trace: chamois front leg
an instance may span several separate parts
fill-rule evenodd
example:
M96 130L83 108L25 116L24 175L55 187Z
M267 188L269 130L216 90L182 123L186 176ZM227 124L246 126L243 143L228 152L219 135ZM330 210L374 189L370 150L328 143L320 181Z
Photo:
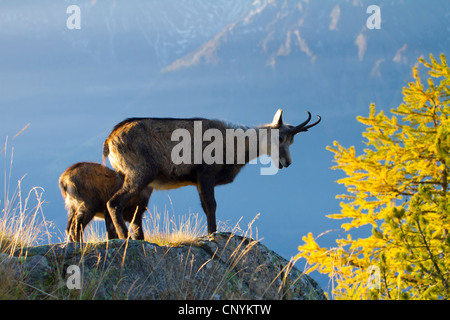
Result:
M216 206L217 206L214 193L214 182L207 179L200 178L197 187L201 201L202 207L207 217L208 230L208 234L211 234L217 231L215 214L216 212Z

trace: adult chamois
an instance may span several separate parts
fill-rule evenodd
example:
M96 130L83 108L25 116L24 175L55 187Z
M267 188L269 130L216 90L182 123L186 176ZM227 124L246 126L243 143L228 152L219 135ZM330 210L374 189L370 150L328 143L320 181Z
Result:
M94 217L101 218L105 220L108 239L113 239L118 237L113 223L107 209L107 201L121 188L123 179L114 171L98 163L85 162L81 162L73 165L66 169L61 175L59 179L59 184L68 212L68 221L66 232L70 241L82 242L84 229ZM131 197L130 197L122 211L123 220L129 222L133 232L132 235L133 239L143 240L144 236L142 228L142 217L147 205L151 192L150 188L145 188Z
M103 162L108 157L111 164L124 178L123 186L112 197L107 204L110 215L120 238L127 238L127 230L122 213L128 200L149 186L153 189L165 190L190 185L197 187L203 209L207 215L208 233L216 232L216 203L214 193L215 186L232 182L244 165L262 155L270 155L277 168L288 167L291 163L289 147L297 133L306 131L320 122L319 115L317 121L308 125L312 115L308 112L308 119L296 127L282 122L282 110L278 109L271 124L252 127L228 124L222 121L199 118L185 119L161 118L131 118L118 123L104 142L103 149Z

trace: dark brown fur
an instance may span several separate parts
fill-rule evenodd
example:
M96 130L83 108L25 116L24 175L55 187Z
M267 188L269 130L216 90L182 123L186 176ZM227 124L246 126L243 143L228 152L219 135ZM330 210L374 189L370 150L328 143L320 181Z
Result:
M68 221L66 232L70 241L82 242L83 238L83 231L94 217L104 218L109 239L118 238L107 208L107 202L122 186L122 179L116 172L98 163L82 162L73 165L64 171L59 180L59 184L68 212ZM151 192L148 188L130 198L124 208L122 213L124 221L130 222L133 233L133 239L144 239L142 228L142 217L147 205Z
M196 118L192 119L152 118L134 118L123 121L115 126L103 145L103 158L108 157L112 166L125 178L121 189L108 201L107 206L119 237L127 238L127 230L122 213L128 200L146 187L157 189L172 189L189 185L196 186L200 196L201 203L207 217L208 229L209 234L216 231L216 202L214 194L214 186L231 183L246 163L251 160L246 148L245 152L245 163L238 164L235 160L234 164L203 163L195 164L174 164L171 158L171 151L180 142L171 140L172 133L177 129L182 128L188 130L194 138L194 121L202 121L202 132L211 129L218 129L225 138L226 129L234 129L241 128L245 131L249 127L241 126L233 126L221 121ZM254 127L256 131L262 129L268 130L276 129L280 132L279 159L278 168L287 167L291 164L289 148L295 134L304 131L317 124L320 120L311 125L305 126L311 118L310 113L308 120L296 127L289 125L284 125L281 119L281 108L276 114L272 123L267 125ZM270 140L266 151L260 151L258 155L266 154L270 147ZM192 154L195 152L194 139L191 139ZM201 150L205 148L210 142L203 142Z

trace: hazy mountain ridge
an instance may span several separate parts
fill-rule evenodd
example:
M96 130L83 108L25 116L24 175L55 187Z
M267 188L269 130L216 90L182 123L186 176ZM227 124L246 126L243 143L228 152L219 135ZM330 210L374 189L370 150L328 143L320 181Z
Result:
M389 29L391 36L380 38L380 34L386 35L386 30L369 30L366 26L366 20L371 15L366 13L366 5L361 1L333 1L321 2L274 0L264 1L256 1L246 15L239 16L237 20L224 27L214 38L203 45L200 49L190 53L166 67L164 71L174 71L184 67L194 66L201 62L209 64L232 59L218 52L225 47L227 52L234 52L238 57L242 52L263 54L267 57L265 65L275 68L278 60L282 57L297 54L300 58L309 60L312 65L318 59L326 59L328 55L343 56L352 56L361 62L370 55L378 55L378 59L371 65L370 75L381 76L380 67L383 62L393 62L399 64L411 62L406 56L409 51L419 55L418 49L428 37L421 36L419 31L416 36L410 39L402 37L405 25L417 30L422 25L409 23L419 17L409 13L418 11L413 8L421 5L416 2L408 2L408 6L403 2L404 15L390 15L393 5L398 3L386 1L381 4L382 12L382 29ZM431 15L420 18L425 19L436 19L444 23L450 21L448 16L438 17ZM439 49L444 50L449 41L448 36L446 44L435 44ZM443 29L442 33L448 32L448 26L447 30ZM243 44L245 48L239 48Z
M426 7L420 2L382 1L381 6L382 30L368 30L366 26L368 1L347 1L261 0L198 1L194 0L170 1L135 1L130 4L114 0L106 1L75 1L81 10L81 30L74 32L65 27L68 3L50 4L43 14L36 14L38 7L46 6L46 2L22 1L19 12L10 0L3 3L1 15L0 35L8 37L18 36L48 42L48 38L63 40L72 46L63 50L75 50L89 55L99 61L117 63L129 62L130 51L148 66L152 65L162 71L173 71L203 63L215 65L219 62L233 61L242 57L257 55L264 58L261 62L262 67L276 68L277 64L283 57L292 56L308 61L310 65L330 57L348 57L363 62L373 55L376 59L370 63L370 74L382 77L381 67L387 63L415 63L411 57L423 54L421 48L428 45L444 52L450 45L449 37L444 35L450 31L450 14L444 10L437 15L436 8L440 6L438 1L430 1ZM436 31L447 40L443 43L428 43ZM423 30L427 26L443 25L439 31L434 27Z

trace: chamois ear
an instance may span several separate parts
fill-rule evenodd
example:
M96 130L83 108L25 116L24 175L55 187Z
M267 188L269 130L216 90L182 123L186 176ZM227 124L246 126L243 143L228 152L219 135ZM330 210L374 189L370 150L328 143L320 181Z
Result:
M277 128L281 127L283 123L282 118L282 109L278 109L275 115L271 124L272 127Z

